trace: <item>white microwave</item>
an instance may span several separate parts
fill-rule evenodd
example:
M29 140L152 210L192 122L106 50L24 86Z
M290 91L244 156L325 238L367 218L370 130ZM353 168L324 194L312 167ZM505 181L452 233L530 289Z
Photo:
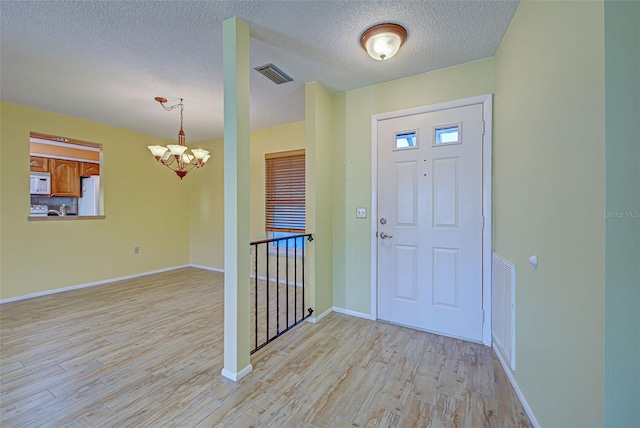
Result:
M30 194L41 195L49 195L51 192L51 177L50 173L34 172L30 172Z

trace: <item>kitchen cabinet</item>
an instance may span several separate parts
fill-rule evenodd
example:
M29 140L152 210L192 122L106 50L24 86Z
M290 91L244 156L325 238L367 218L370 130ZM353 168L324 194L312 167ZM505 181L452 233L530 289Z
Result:
M80 168L80 176L83 177L88 177L98 175L100 175L100 164L95 163L83 162L82 161Z
M49 160L50 159L41 157L31 156L30 159L30 171L33 172L49 172Z
M51 196L62 197L81 197L80 174L80 166L81 162L57 159L49 159L49 167L51 174Z

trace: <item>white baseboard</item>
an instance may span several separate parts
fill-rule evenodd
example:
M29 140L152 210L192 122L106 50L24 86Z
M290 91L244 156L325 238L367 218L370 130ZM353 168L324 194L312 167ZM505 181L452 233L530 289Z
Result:
M76 285L51 290L47 290L42 292L32 293L26 295L13 297L0 300L0 304L23 300L37 297L59 293L78 289L101 285L124 280L155 274L187 267L191 265L180 265L156 270L114 278Z
M516 394L520 400L522 405L530 420L532 424L535 428L540 428L540 425L537 420L532 410L519 387L506 361L494 342L492 348L498 358Z
M329 308L321 314L315 317L310 317L306 319L306 321L312 323L316 323L323 319L323 318L327 316L332 312L333 312L333 308Z
M189 264L188 266L200 269L217 272L222 273L224 273L224 269L214 268L216 267L210 267L202 265L194 264Z
M371 315L346 309L334 306L334 307L330 308L318 316L314 317L307 318L307 322L315 323L319 321L328 315L332 312L335 312L343 314L360 318L367 319L371 320Z
M178 269L187 267L191 267L215 272L224 273L224 269L195 264L187 264L150 271L119 277L71 286L24 295L4 299L0 299L0 305L6 303L28 299L52 294L84 288L125 280ZM288 285L302 287L301 283L288 282ZM260 280L266 281L266 277L260 276L257 278ZM286 281L280 279L279 283L286 284ZM269 282L275 282L275 278L271 278ZM255 278L255 276L251 274L251 278Z
M188 266L200 269L217 272L224 273L224 269L222 269L195 264L190 264ZM292 286L302 287L302 283L288 282L288 284L285 280L281 280L277 281L281 284L286 284ZM258 278L261 281L266 281L267 277L259 275ZM275 283L276 279L271 277L269 280L270 283ZM251 274L249 279L255 279L255 275Z
M370 314L367 314L350 310L334 306L332 309L335 312L360 318L368 319L371 320L372 318Z
M252 372L252 366L250 363L248 366L241 370L237 373L232 372L224 368L222 370L221 375L224 377L236 382L246 376L251 372Z

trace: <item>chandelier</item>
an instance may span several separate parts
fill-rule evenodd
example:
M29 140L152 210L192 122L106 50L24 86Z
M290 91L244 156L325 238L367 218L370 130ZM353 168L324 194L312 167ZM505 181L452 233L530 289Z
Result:
M158 161L172 170L182 179L191 171L204 166L211 156L207 150L199 149L191 149L192 154L184 153L188 148L186 145L186 137L183 128L183 111L184 107L182 97L179 103L172 106L166 106L167 98L157 97L155 99L167 112L180 107L180 129L178 133L178 144L174 145L169 145L166 147L157 145L147 146L156 159Z

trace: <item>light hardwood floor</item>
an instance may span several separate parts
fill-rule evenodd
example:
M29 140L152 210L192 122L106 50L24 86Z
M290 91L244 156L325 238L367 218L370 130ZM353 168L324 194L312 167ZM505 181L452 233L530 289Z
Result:
M303 323L252 356L253 372L236 384L220 376L222 365L223 278L222 274L189 268L88 288L1 305L0 397L1 427L162 427L167 426L207 427L220 426L317 427L377 426L386 427L526 427L531 426L500 365L489 347L335 313L316 324Z

